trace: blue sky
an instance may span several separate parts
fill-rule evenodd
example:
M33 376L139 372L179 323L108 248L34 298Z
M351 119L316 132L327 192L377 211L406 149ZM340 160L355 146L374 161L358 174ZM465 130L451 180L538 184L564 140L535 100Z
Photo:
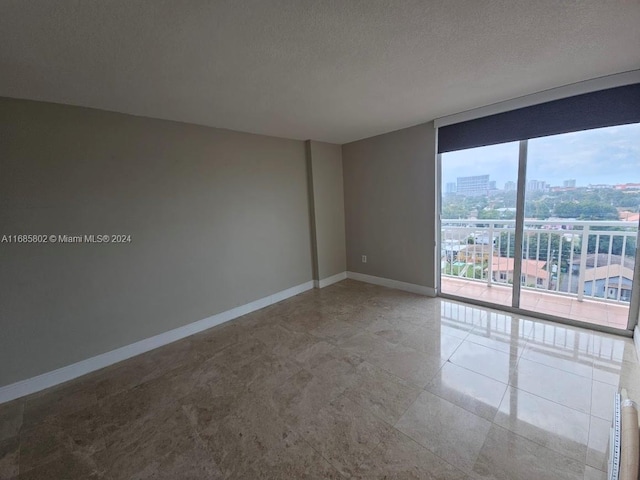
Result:
M640 183L640 124L633 124L576 132L529 140L527 180L535 179L545 181L553 186L562 185L563 180L576 178L577 186L586 186L592 184ZM503 188L506 181L516 181L518 161L518 142L508 143L442 154L442 169L443 187L448 182L455 182L458 176L464 176L490 174L492 180L496 180L498 188Z

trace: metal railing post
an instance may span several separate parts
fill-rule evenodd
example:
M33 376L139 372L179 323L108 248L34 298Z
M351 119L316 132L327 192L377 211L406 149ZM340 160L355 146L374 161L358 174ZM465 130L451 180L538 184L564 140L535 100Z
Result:
M577 296L578 294L578 301L583 301L584 295L585 274L587 261L588 242L590 227L588 225L583 226L582 235L581 252L579 272L578 289ZM595 283L596 282L592 282L592 294Z
M494 224L492 221L489 228L489 243L490 249L488 259L488 266L487 285L491 288L492 280L493 266L494 244L493 245L494 239Z

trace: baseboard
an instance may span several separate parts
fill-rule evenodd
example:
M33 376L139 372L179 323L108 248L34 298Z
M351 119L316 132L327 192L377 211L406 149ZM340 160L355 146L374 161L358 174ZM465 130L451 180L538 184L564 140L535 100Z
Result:
M436 297L436 290L433 288L385 278L349 271L347 273L347 278L400 290L432 297Z
M46 373L5 386L0 388L0 404L46 389L149 351L203 331L288 298L313 288L313 281L305 283L279 292L192 323L84 360Z
M330 285L346 279L347 277L347 272L345 271L325 278L320 280L314 280L314 288L323 288Z

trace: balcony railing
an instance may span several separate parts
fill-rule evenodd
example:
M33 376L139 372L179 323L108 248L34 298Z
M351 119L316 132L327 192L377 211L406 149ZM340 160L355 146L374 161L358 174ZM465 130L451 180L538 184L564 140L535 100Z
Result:
M520 281L523 289L548 292L573 297L581 301L585 298L620 304L629 304L633 275L638 224L634 222L610 221L579 221L563 220L525 220L523 243L523 256L521 277ZM442 275L491 284L508 285L514 283L515 220L494 220L472 219L458 220L442 219L441 246Z

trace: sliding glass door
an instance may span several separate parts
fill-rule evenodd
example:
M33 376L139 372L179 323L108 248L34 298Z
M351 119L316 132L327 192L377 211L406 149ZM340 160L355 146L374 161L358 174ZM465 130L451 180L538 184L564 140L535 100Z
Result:
M626 329L638 319L635 307L630 323L630 307L635 290L636 246L640 216L640 123L592 129L442 153L439 157L441 181L440 289L442 294L494 305L519 309L537 314L614 329Z
M442 183L441 276L441 292L510 307L513 303L514 255L509 249L515 244L515 226L517 191L518 160L519 142L513 142L450 152L442 155Z
M524 214L523 273L528 267L526 284L522 286L521 305L527 309L580 321L622 329L627 328L634 275L640 204L640 124L630 124L543 137L529 140L528 147Z

